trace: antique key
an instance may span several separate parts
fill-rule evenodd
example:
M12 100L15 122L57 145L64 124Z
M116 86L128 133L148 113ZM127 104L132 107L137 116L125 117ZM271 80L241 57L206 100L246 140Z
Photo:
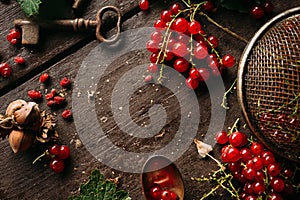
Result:
M71 28L75 31L85 30L92 29L96 29L96 37L99 41L104 42L114 42L118 37L120 33L121 14L118 8L111 6L107 6L102 8L97 12L96 16L96 20L83 19L81 18L61 20L34 21L17 19L14 22L14 26L22 28L22 44L37 44L39 39L39 27L55 29L66 29ZM112 11L116 13L118 18L117 25L116 23L117 29L117 33L113 38L109 39L104 38L101 34L102 16L107 11Z

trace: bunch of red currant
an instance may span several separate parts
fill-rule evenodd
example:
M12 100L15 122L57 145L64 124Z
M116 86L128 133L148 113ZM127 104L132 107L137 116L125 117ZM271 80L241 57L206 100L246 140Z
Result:
M150 73L156 73L161 65L159 80L162 78L163 69L166 65L173 66L175 70L187 76L186 81L187 86L192 89L196 89L199 85L199 83L207 81L211 75L218 76L221 74L223 68L229 68L235 65L235 60L233 56L229 54L221 57L217 49L219 42L217 38L213 35L209 36L202 28L200 23L194 18L197 11L202 9L202 6L208 2L203 2L184 9L177 3L171 5L170 9L162 11L160 18L154 22L154 27L157 29L151 35L151 39L147 42L146 47L148 51L152 53L150 57L151 64L147 67ZM189 13L189 17L187 20L185 14Z
M239 191L239 195L238 199L253 200L259 199L276 200L282 200L288 197L295 195L295 188L291 181L295 174L291 169L283 167L280 163L276 161L275 156L271 151L265 149L261 143L257 142L249 142L246 134L238 131L228 133L223 130L216 135L216 142L224 146L221 151L221 158L223 162L227 163L227 168L230 172L232 177L241 184L243 189Z
M177 199L177 195L173 192L168 190L162 190L159 186L155 186L151 188L149 192L150 197L154 200L175 200Z
M247 0L243 0L245 1L251 5L250 14L254 19L259 19L263 18L266 14L269 14L273 12L274 8L274 6L272 2L270 1L259 1Z
M21 33L18 29L14 28L13 29L12 28L6 38L12 45L18 45L16 44L20 43L21 35Z
M41 158L45 156L51 159L50 163L50 167L52 171L56 173L60 173L64 170L65 166L65 164L64 160L66 160L70 155L70 150L68 146L66 145L62 145L54 144L34 161L33 163L34 163Z

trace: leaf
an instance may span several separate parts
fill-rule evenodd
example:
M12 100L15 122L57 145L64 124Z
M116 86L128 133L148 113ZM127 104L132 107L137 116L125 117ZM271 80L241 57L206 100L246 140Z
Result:
M42 2L39 0L17 0L18 4L20 5L22 10L26 15L28 17L34 16L38 16L39 12L39 6Z
M229 10L234 10L238 11L242 13L249 13L249 11L251 7L250 0L249 2L238 0L220 0L220 5L225 8Z
M131 200L128 193L122 190L117 191L116 186L112 181L108 180L107 181L97 168L91 174L88 179L89 180L85 183L81 184L80 189L80 195L74 196L67 198L70 200Z

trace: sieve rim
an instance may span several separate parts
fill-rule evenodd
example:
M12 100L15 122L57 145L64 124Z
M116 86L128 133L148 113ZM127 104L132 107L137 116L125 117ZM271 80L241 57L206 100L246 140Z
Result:
M291 9L290 9L283 12L277 15L264 24L254 35L246 46L241 56L240 61L238 66L237 79L237 93L238 101L242 110L242 112L247 124L249 127L251 131L267 148L272 150L276 154L289 160L294 161L298 163L300 163L300 159L298 159L294 157L289 157L285 154L286 153L275 148L264 140L264 136L258 133L258 132L254 125L251 121L246 109L246 100L244 96L244 76L246 71L245 67L246 69L247 60L253 48L256 44L256 43L273 25L282 20L292 16L300 13L300 7L296 7Z

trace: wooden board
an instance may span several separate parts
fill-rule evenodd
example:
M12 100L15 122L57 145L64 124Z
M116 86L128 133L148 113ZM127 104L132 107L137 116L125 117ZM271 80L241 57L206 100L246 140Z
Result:
M45 99L39 103L40 109L57 113L57 129L60 135L60 142L69 145L71 149L71 157L68 161L66 171L59 175L53 173L49 168L47 162L42 162L32 165L32 161L41 153L41 147L37 146L24 153L14 154L11 150L7 140L0 141L0 169L1 173L0 188L0 199L65 199L69 196L78 192L79 185L83 182L94 168L98 168L109 178L120 177L119 188L129 191L132 199L143 199L142 194L139 174L122 172L112 169L100 162L89 153L85 146L76 147L75 141L80 139L74 123L63 120L60 115L63 110L67 108L72 109L72 90L77 86L73 81L72 89L66 92L67 103L65 107L53 110L47 107ZM83 61L93 49L97 48L99 42L95 40L93 34L76 33L72 34L52 32L41 36L41 45L34 47L13 47L4 39L12 26L11 22L15 18L24 17L15 1L8 4L0 4L0 14L5 17L0 19L0 50L1 60L10 63L13 67L13 76L8 79L0 78L0 113L4 113L7 106L11 101L19 98L28 100L27 91L31 89L38 89L45 93L45 89L55 88L60 89L59 80L66 76L74 81ZM107 117L108 121L102 124L104 129L115 144L133 151L151 150L152 147L158 148L167 144L177 130L179 124L178 105L170 92L156 85L145 86L134 94L130 103L131 113L134 121L140 124L149 122L148 111L152 104L149 102L160 103L167 108L168 114L167 123L164 128L166 133L163 138L155 140L130 140L115 124L110 108L113 87L124 73L136 65L148 63L149 54L145 49L137 52L130 52L114 61L112 66L100 81L96 91L97 104L96 109L98 118ZM159 18L161 10L167 8L169 4L164 4L159 1L152 2L150 12L141 12L137 9L138 1L98 1L91 1L83 17L93 18L98 8L107 5L114 5L120 7L123 17L122 31L138 28L152 26L155 19ZM194 143L188 149L175 163L179 168L184 180L186 189L185 194L187 200L198 199L206 192L210 190L210 184L199 184L189 179L206 175L217 166L211 159L199 159ZM262 24L253 20L247 15L225 10L220 10L211 16L217 21L249 39ZM220 52L225 53L231 53L238 59L246 45L238 41L209 23L203 19L203 28L220 39ZM194 124L198 129L196 138L203 139L210 123L211 109L211 101L210 94L205 90L196 90L200 108L199 124ZM244 123L237 101L236 95L232 94L228 100L230 109L227 113L224 129L232 125L237 118L241 118L241 129L249 134L248 129L242 129ZM293 0L288 4L282 1L274 0L275 8L275 13L279 13L300 4ZM235 78L237 67L225 71L224 78L225 87L228 88ZM43 89L38 81L39 75L45 72L49 73L52 81ZM17 55L25 56L27 63L23 68L14 66L12 58ZM221 191L218 197L212 199L227 199L231 198ZM215 146L213 154L219 158L220 147ZM66 12L67 17L72 16L71 12ZM107 34L112 35L114 30ZM86 113L82 113L83 118Z

